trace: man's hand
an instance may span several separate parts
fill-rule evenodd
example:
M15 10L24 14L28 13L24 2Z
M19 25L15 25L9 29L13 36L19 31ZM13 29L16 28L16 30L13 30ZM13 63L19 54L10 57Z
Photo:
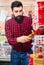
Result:
M32 38L30 36L30 38L27 36L22 36L17 38L17 42L24 43L25 43L31 40Z

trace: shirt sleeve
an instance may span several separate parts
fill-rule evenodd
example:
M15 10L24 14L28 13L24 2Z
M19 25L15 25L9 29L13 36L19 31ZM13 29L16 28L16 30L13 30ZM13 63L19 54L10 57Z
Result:
M13 35L10 28L8 21L6 22L5 23L5 34L7 38L8 43L11 45L13 45L17 43L16 38L15 36L13 39Z

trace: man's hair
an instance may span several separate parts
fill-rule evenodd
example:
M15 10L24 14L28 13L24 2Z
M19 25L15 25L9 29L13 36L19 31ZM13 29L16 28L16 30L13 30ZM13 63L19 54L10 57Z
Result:
M19 1L14 1L13 3L12 1L11 7L12 11L14 7L21 7L19 6L23 7L23 4Z

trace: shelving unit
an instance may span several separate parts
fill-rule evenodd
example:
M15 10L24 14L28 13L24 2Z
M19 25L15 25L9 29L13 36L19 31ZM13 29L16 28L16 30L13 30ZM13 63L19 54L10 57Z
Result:
M34 38L34 55L35 53L34 61L34 65L39 65L37 64L41 65L44 65L43 63L44 57L44 35L36 35Z

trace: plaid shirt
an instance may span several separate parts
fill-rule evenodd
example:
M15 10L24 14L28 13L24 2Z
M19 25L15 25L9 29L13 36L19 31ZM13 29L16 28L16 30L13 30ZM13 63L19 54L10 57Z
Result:
M23 44L19 43L17 43L16 38L22 36L23 35L27 35L31 33L32 27L32 19L29 17L24 16L24 18L22 22L23 23L19 23L14 20L16 19L13 19L13 18L5 22L5 34L7 38L8 42L12 47L14 49L17 51L21 52L28 51L32 46L31 42L33 41L31 40L28 42L24 44L23 42Z

